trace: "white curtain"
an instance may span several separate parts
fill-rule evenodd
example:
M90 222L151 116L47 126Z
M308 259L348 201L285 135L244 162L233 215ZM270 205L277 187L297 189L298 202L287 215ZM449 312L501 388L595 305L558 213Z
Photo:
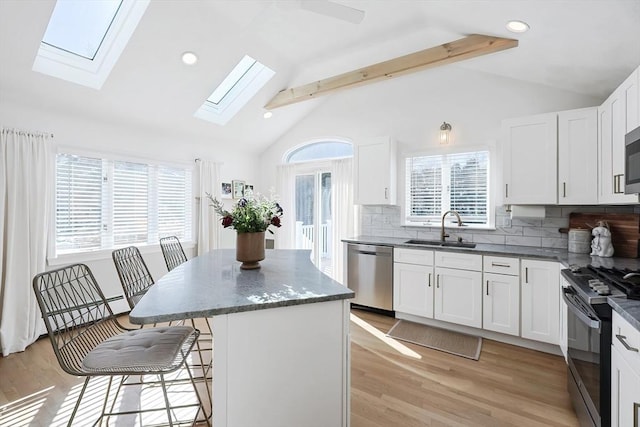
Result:
M198 185L198 196L199 204L197 235L197 254L201 255L211 250L219 247L219 235L221 226L217 220L217 216L213 210L209 205L208 193L220 199L219 164L212 161L197 159Z
M295 248L295 224L296 220L295 203L295 180L296 164L284 164L277 166L277 186L276 190L279 197L279 202L284 212L282 220L282 226L276 231L275 246L276 249L291 249Z
M46 263L47 240L53 194L54 170L54 157L49 135L22 131L11 129L0 128L0 331L0 344L4 357L14 352L24 351L27 346L35 341L45 330L32 286L32 280L35 275L45 271Z
M332 213L333 223L332 232L333 274L333 279L343 284L344 261L343 258L343 246L342 239L354 236L355 228L355 222L353 174L353 162L352 158L332 160L331 174L332 172L332 195L333 199L332 208Z

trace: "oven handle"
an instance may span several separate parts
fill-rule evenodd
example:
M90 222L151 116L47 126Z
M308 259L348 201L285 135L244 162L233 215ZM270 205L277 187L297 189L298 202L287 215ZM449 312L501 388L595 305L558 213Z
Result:
M569 310L570 310L584 323L592 329L600 329L601 325L601 320L595 320L589 316L568 298L567 294L572 292L566 288L563 288L563 298Z

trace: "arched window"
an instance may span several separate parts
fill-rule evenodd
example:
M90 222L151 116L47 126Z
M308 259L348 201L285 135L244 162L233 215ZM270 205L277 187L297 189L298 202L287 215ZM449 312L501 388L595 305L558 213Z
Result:
M353 147L351 143L342 141L328 140L323 140L310 143L294 148L285 155L285 163L295 163L338 158L351 157L353 156Z

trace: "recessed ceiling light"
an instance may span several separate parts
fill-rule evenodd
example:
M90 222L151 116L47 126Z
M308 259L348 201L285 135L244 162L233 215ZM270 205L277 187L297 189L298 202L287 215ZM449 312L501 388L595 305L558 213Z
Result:
M510 31L516 33L523 33L529 30L529 28L530 28L528 24L522 21L516 20L511 20L513 21L509 21L506 25L506 28Z
M274 114L270 111L266 111L263 116L266 119L268 119L272 117L273 115Z
M196 54L192 52L184 52L182 55L182 62L188 65L192 65L195 64L198 60L198 58Z

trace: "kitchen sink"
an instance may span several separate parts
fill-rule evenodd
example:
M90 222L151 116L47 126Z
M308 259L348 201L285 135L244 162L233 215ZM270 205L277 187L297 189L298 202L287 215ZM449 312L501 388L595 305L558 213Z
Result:
M411 244L433 246L450 247L473 248L477 247L475 243L465 242L460 242L448 241L442 242L438 240L430 240L410 239L404 243Z

